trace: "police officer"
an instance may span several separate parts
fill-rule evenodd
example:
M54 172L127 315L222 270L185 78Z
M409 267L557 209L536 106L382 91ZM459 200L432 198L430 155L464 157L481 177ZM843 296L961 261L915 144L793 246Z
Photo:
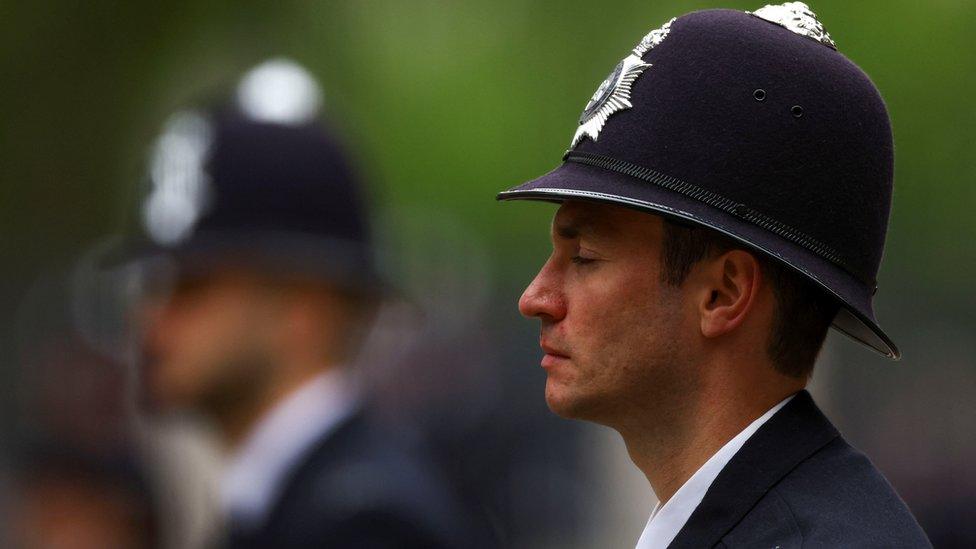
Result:
M805 390L829 326L893 359L900 353L876 321L872 306L890 207L893 165L892 137L885 105L869 78L837 50L834 42L805 3L792 2L748 12L712 9L683 15L648 33L615 68L586 105L562 165L546 175L499 194L499 200L544 200L560 203L552 225L553 252L519 300L520 313L540 320L547 404L558 415L598 422L620 431L634 464L644 473L659 500L638 542L638 548L735 546L772 547L926 547L929 541L903 502L873 465L839 435Z
M227 465L220 482L221 506L229 520L231 547L449 547L455 543L458 524L449 492L419 454L370 422L367 401L351 367L358 344L382 289L371 249L367 207L362 185L337 138L318 118L320 94L315 81L299 66L287 60L271 60L245 74L232 100L215 108L179 112L171 118L153 150L147 196L142 206L140 254L163 259L146 263L153 290L145 303L144 388L154 411L194 411L213 422L227 451Z

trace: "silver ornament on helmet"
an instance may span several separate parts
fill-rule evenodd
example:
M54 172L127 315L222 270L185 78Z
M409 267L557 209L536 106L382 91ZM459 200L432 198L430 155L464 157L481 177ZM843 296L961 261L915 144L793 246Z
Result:
M214 130L208 117L195 111L180 111L171 116L165 124L164 130L153 146L149 169L150 191L143 204L142 220L148 235L157 243L163 245L174 245L185 239L191 232L207 205L210 197L210 177L205 168L214 137Z
M661 43L670 31L670 27L676 18L672 18L659 28L651 31L643 37L639 44L633 50L634 54L639 57L643 57L647 52Z
M833 49L837 49L835 44L814 12L804 2L788 2L778 5L767 5L753 12L746 12L781 26L795 33L815 40Z
M575 147L585 137L589 137L595 141L609 117L619 111L631 108L630 96L633 83L647 69L653 65L643 61L642 56L663 41L670 31L670 25L676 19L672 18L660 28L653 30L645 36L627 57L620 61L611 73L600 85L587 104L579 120L579 125L569 148Z

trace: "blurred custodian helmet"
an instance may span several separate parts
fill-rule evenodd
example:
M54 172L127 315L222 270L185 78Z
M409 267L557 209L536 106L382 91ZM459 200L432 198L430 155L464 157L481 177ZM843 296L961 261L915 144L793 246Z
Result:
M648 33L616 67L587 104L562 165L547 175L498 194L498 199L591 200L614 203L700 224L734 239L791 267L836 297L843 304L832 326L887 356L897 358L900 352L876 322L872 304L890 210L893 172L893 146L888 114L878 91L863 71L836 50L835 44L805 3L792 2L779 6L767 6L753 13L730 10L706 10L683 15Z
M243 76L232 100L213 108L178 112L169 119L152 152L149 173L149 190L141 206L141 244L151 251L161 251L195 263L231 258L259 262L262 267L318 275L357 286L371 285L376 280L365 199L362 186L340 142L318 117L321 95L317 84L302 67L280 58L263 63Z

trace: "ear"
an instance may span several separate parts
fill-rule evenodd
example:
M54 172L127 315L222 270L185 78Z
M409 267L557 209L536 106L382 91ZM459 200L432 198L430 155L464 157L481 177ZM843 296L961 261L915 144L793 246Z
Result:
M757 296L762 283L762 274L760 264L753 255L743 250L731 250L705 262L702 280L704 284L698 306L701 322L702 335L711 338L718 337L736 330L756 307Z

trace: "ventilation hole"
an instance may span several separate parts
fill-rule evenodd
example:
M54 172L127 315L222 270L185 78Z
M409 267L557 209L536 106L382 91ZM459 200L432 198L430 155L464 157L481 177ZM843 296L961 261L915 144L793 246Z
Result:
M753 94L756 101L763 101L766 97L766 91L762 89L756 89Z
M799 118L803 116L804 111L801 105L796 105L791 108L791 111L790 111L795 118Z

